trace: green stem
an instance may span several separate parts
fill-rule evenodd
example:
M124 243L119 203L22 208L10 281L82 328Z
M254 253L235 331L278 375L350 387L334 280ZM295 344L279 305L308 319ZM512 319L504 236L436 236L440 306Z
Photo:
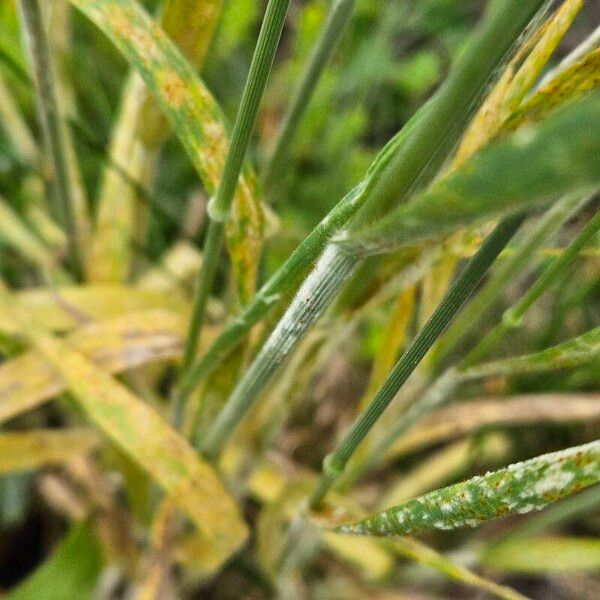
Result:
M294 93L288 109L284 117L278 133L273 152L265 168L263 176L263 187L269 189L275 177L280 173L282 164L287 155L299 125L325 67L350 19L355 5L355 0L334 0L323 29L310 57L307 67Z
M46 146L52 162L53 174L54 201L53 211L58 221L64 228L67 234L69 247L68 255L73 273L78 280L83 277L83 264L77 234L74 212L74 199L70 182L68 160L66 153L67 143L60 120L54 70L48 40L44 26L41 8L38 0L20 0L19 5L27 47L31 60L37 95L38 112Z
M184 373L175 395L177 403L183 403L200 380L210 375L223 361L257 322L278 302L286 291L301 278L308 265L315 261L334 232L338 231L355 211L361 200L362 187L358 186L331 210L331 211L317 226L297 248L290 257L261 288L237 318L224 328L203 356Z
M317 508L333 484L343 473L350 458L389 404L468 297L474 290L491 265L519 228L524 219L524 215L518 214L504 219L486 239L475 255L471 258L433 314L400 358L371 402L359 417L335 451L326 457L323 464L323 473L319 482L309 500L310 508Z
M266 10L238 111L221 179L214 198L210 201L208 213L210 220L208 232L203 253L204 261L200 272L197 292L194 305L192 319L184 352L183 373L192 364L204 315L206 300L213 284L217 260L222 243L222 234L224 223L228 219L234 194L257 116L259 105L265 89L286 16L290 0L270 0Z
M576 212L586 203L587 199L582 201L579 194L574 194L564 198L548 209L528 231L521 238L515 245L515 252L497 265L486 282L478 293L449 327L441 338L435 352L435 362L438 364L452 354L460 344L487 312L502 291L516 275L530 268L535 256L553 234Z
M454 127L468 111L499 64L512 48L515 41L546 0L508 0L493 5L488 16L462 53L443 85L432 100L428 109L416 124L411 136L388 165L366 202L353 221L353 228L362 227L387 211L393 203L400 201L412 187L418 175L428 168L428 163L439 147L445 145Z
M352 272L357 262L353 256L346 253L336 244L330 244L325 250L314 269L300 288L290 306L271 334L254 361L235 388L213 425L200 450L209 458L214 459L219 455L224 443L247 412L265 385L296 343L320 316L336 294L339 288Z
M598 211L581 230L564 251L559 256L552 260L550 264L541 275L520 299L511 307L504 312L502 319L467 355L463 362L464 366L469 366L480 362L493 347L510 331L520 326L523 318L531 307L548 289L554 283L561 278L583 248L596 234L600 228L600 211Z
M542 5L542 0L532 0L526 3L530 8L525 12L520 3L511 1L496 9L485 22L470 47L456 66L459 75L450 75L450 81L460 80L461 85L453 84L438 93L443 98L434 97L410 124L407 133L402 132L387 145L371 169L366 179L365 203L381 188L381 181L386 180L391 186L390 171L393 165L398 165L398 156L405 156L409 166L402 169L400 193L409 190L425 171L434 175L433 162L439 166L444 159L439 149L448 145L450 139L460 134L466 113L470 112L491 74L502 60L535 12L532 7ZM251 366L237 385L223 408L201 450L212 458L217 456L227 438L249 409L273 374L308 329L322 313L335 296L342 285L361 261L357 256L344 250L340 244L331 244L326 250ZM420 146L425 155L416 163L406 152L407 147L415 149ZM504 35L514 36L509 40L498 40L497 26L503 28ZM467 104L455 96L459 89L470 99ZM415 136L426 143L422 147L412 141ZM519 23L518 31L514 24L515 20ZM393 194L392 188L386 187L387 191Z

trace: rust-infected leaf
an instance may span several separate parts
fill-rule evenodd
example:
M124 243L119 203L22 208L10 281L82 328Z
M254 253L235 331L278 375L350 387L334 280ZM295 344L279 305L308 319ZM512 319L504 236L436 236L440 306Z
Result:
M116 373L142 365L181 356L186 323L183 319L168 311L154 310L129 315L108 321L88 324L69 335L66 341L74 349L109 373ZM65 385L63 380L42 355L32 350L3 363L0 367L0 423L29 411L64 391Z
M33 346L54 368L89 418L108 438L125 452L161 486L196 526L205 538L226 559L243 544L247 536L247 528L232 497L228 494L213 468L201 459L185 439L172 429L159 413L110 376L64 342L48 333L6 292L1 292L0 302Z
M209 194L213 194L218 186L224 164L228 143L223 114L215 100L175 45L134 0L70 0L79 9L102 30L143 78L147 88L164 113L187 152ZM258 197L256 179L248 165L240 177L234 198L231 223L226 229L226 239L232 262L239 297L243 302L254 289L263 235L263 209Z

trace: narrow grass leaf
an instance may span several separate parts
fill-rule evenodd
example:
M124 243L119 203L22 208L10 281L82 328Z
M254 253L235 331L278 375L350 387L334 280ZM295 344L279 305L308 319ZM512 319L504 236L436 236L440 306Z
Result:
M180 314L189 312L189 306L178 297L172 294L125 286L74 286L57 288L33 288L16 293L19 303L50 331L63 332L79 327L93 321L102 321L143 311L162 309ZM19 329L12 319L9 311L4 310L0 303L0 330L8 334L15 335L19 333Z
M451 407L439 409L409 430L393 444L389 451L389 457L396 457L489 428L514 427L544 423L555 423L592 422L600 419L600 394L531 394L504 398L485 398L452 405Z
M481 564L486 568L503 572L524 574L565 573L597 572L600 567L600 542L597 538L573 537L535 537L537 538L521 539L496 545L484 553L481 559Z
M93 450L99 447L101 440L95 431L82 429L63 429L61 430L37 430L19 431L0 433L0 474L27 471L60 464L88 454Z
M434 491L367 518L357 523L339 526L336 530L342 533L384 535L401 535L434 529L449 530L466 527L476 527L493 519L513 514L522 514L541 509L551 502L556 501L600 481L600 440L587 444L540 456L524 462L514 464L504 469L473 478L467 481Z
M0 301L11 314L35 349L40 352L64 380L66 385L92 422L156 481L198 528L209 544L213 545L225 560L242 545L247 535L247 528L232 497L228 494L213 468L201 459L189 444L167 424L160 414L79 353L71 349L67 344L43 330L7 293L3 291Z
M86 325L67 336L66 341L72 348L109 373L118 373L141 366L180 357L183 350L183 342L185 331L185 320L174 314L161 309L128 315L115 319ZM2 363L0 367L0 423L25 413L65 391L65 382L44 357L33 349Z
M600 93L594 93L589 97L556 110L540 124L522 128L512 135L489 146L474 155L457 170L434 184L411 202L396 209L374 226L359 231L338 242L348 251L367 254L385 252L407 245L439 238L456 230L524 208L546 203L572 193L588 193L600 184L600 126L594 125L600 122Z
M208 193L213 194L218 186L228 146L223 114L213 97L174 44L135 0L72 0L72 4L80 10L108 36L122 54L141 75L149 91L165 115L186 150ZM233 267L238 273L238 279L246 288L250 280L254 286L260 252L257 240L262 240L263 214L257 193L255 177L247 166L239 179L232 211L235 217L226 232L230 251L235 261L243 256L243 263L234 262ZM238 235L241 227L246 235ZM238 244L244 245L238 252Z

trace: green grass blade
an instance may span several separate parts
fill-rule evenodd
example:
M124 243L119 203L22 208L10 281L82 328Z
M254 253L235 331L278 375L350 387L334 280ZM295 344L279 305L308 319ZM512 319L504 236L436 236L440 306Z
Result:
M378 224L353 234L338 242L349 250L367 254L385 252L407 245L438 238L443 234L524 208L546 203L571 193L587 194L600 184L600 92L596 92L588 97L555 111L540 124L521 129L508 138L498 141L476 154L453 173L439 181L408 204L394 210Z
M340 533L384 535L401 535L434 529L449 530L465 527L475 527L496 518L512 514L522 514L541 509L551 502L556 501L600 481L600 440L587 444L540 456L470 480L431 492L369 517L361 521L336 528Z
M511 50L516 40L545 3L544 0L511 0L491 7L488 16L472 37L440 89L432 99L429 108L420 120L408 141L392 160L378 181L367 202L355 219L353 228L362 227L377 215L382 215L405 196L422 173L428 169L433 155L439 163L446 158L446 152L439 152L444 148L453 145L451 138L459 124L463 123L489 79Z
M292 142L315 89L324 70L336 47L340 37L344 32L354 10L355 0L333 0L326 22L309 58L307 66L293 94L277 135L273 151L262 175L263 185L268 190L275 179L280 173Z
M54 214L67 233L69 242L69 259L76 278L81 279L83 275L84 260L76 225L74 206L75 202L69 163L71 159L68 154L64 128L59 114L56 84L51 54L45 30L41 8L38 0L21 0L19 4L26 42L32 64L37 96L39 119L41 123L47 149L51 160L53 172L53 194L55 198Z
M258 113L258 109L266 86L287 13L290 0L269 0L265 13L236 118L221 180L214 196L209 203L208 209L209 223L203 250L203 261L199 275L198 283L182 367L184 373L191 365L194 358L207 301L214 281L219 254L221 249L224 224L229 218L234 193L248 148ZM176 411L175 416L176 421L180 420L181 415Z
M102 569L103 558L100 544L95 538L93 529L90 524L85 523L72 527L53 554L35 570L33 574L6 595L7 600L34 600L42 597L56 600L76 597L83 598L92 598Z
M485 241L464 268L432 315L398 360L368 405L360 414L349 431L333 452L327 456L323 462L322 475L309 500L309 505L313 508L317 507L335 482L341 477L351 457L401 388L468 297L474 291L486 272L523 222L524 216L516 215L501 222Z

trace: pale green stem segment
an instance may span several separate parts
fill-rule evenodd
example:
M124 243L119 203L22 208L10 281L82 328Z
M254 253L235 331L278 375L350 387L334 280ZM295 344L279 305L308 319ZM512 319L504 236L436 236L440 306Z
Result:
M282 164L287 156L292 142L318 82L335 48L351 17L356 0L334 0L325 24L310 56L307 67L294 93L288 109L284 117L277 136L273 151L263 174L263 185L266 189L270 188L274 179L281 171Z
M74 275L79 280L83 275L83 263L78 241L73 207L74 203L69 174L68 158L66 154L67 142L64 137L64 131L61 127L54 71L48 40L44 26L42 11L38 0L20 0L19 5L26 42L26 46L30 56L37 95L38 113L47 149L52 163L53 175L53 196L55 200L53 210L55 217L67 232L69 248L69 258Z
M525 215L516 215L507 218L501 222L484 242L459 275L440 304L397 362L369 405L365 408L335 451L327 456L323 463L323 473L309 500L309 508L317 508L333 484L343 473L346 466L352 455L428 351L468 297L475 289L493 262L508 243L523 221Z
M467 355L463 361L464 365L472 365L481 361L489 352L507 333L520 326L525 315L531 307L548 289L565 275L567 270L581 251L594 237L600 229L600 211L598 211L581 230L564 251L558 257L554 258L540 276L521 298L518 302L505 311L500 322L484 337L477 344Z
M196 350L207 301L213 282L223 241L224 224L229 216L233 198L256 119L261 99L265 89L272 64L282 31L290 0L270 0L266 10L237 115L221 179L214 198L210 201L208 209L209 223L203 251L204 258L199 277L197 290L184 355L182 368L183 373L191 366Z
M290 306L273 331L252 364L247 370L222 409L202 445L201 450L207 457L214 459L219 455L224 443L247 412L277 368L287 356L295 344L321 315L341 286L351 274L357 260L332 243L325 250L311 273L300 288Z
M457 123L463 123L465 114L472 110L474 102L495 68L500 64L518 36L543 3L539 0L535 2L509 2L500 9L494 10L463 55L449 79L452 84L439 91L444 101L431 100L423 109L406 136L398 135L388 146L373 166L367 178L368 189L364 196L366 201L381 188L381 179L390 179L390 167L398 162L398 156L406 154L405 147L418 148L412 141L415 136L425 143L421 149L427 155L415 163L412 156L406 159L414 168L407 182L400 178L398 194L406 192L433 163L440 164L443 159L438 150L446 146L450 138L459 134ZM216 421L214 428L205 441L202 450L212 457L216 456L227 438L256 399L263 388L299 340L337 294L339 289L360 262L354 253L344 251L339 243L337 249L327 248L318 263L245 375L235 388ZM466 106L463 98L455 95L459 90L470 99ZM499 36L496 28L501 28L509 40ZM525 3L529 10L522 10ZM430 115L440 112L435 118ZM423 122L429 124L423 129ZM515 19L519 25L515 29Z
M600 479L600 439L587 444L540 456L464 482L439 489L369 517L357 523L344 525L335 530L341 533L383 535L398 535L429 530L449 530L465 527L476 527L488 521L511 514L524 514L540 509L581 489L596 484Z
M520 273L529 268L536 254L559 228L586 203L588 199L582 200L580 194L574 194L566 197L549 208L525 234L515 243L514 254L499 262L477 294L448 328L440 340L435 353L435 362L439 363L449 356L485 314L506 285Z

